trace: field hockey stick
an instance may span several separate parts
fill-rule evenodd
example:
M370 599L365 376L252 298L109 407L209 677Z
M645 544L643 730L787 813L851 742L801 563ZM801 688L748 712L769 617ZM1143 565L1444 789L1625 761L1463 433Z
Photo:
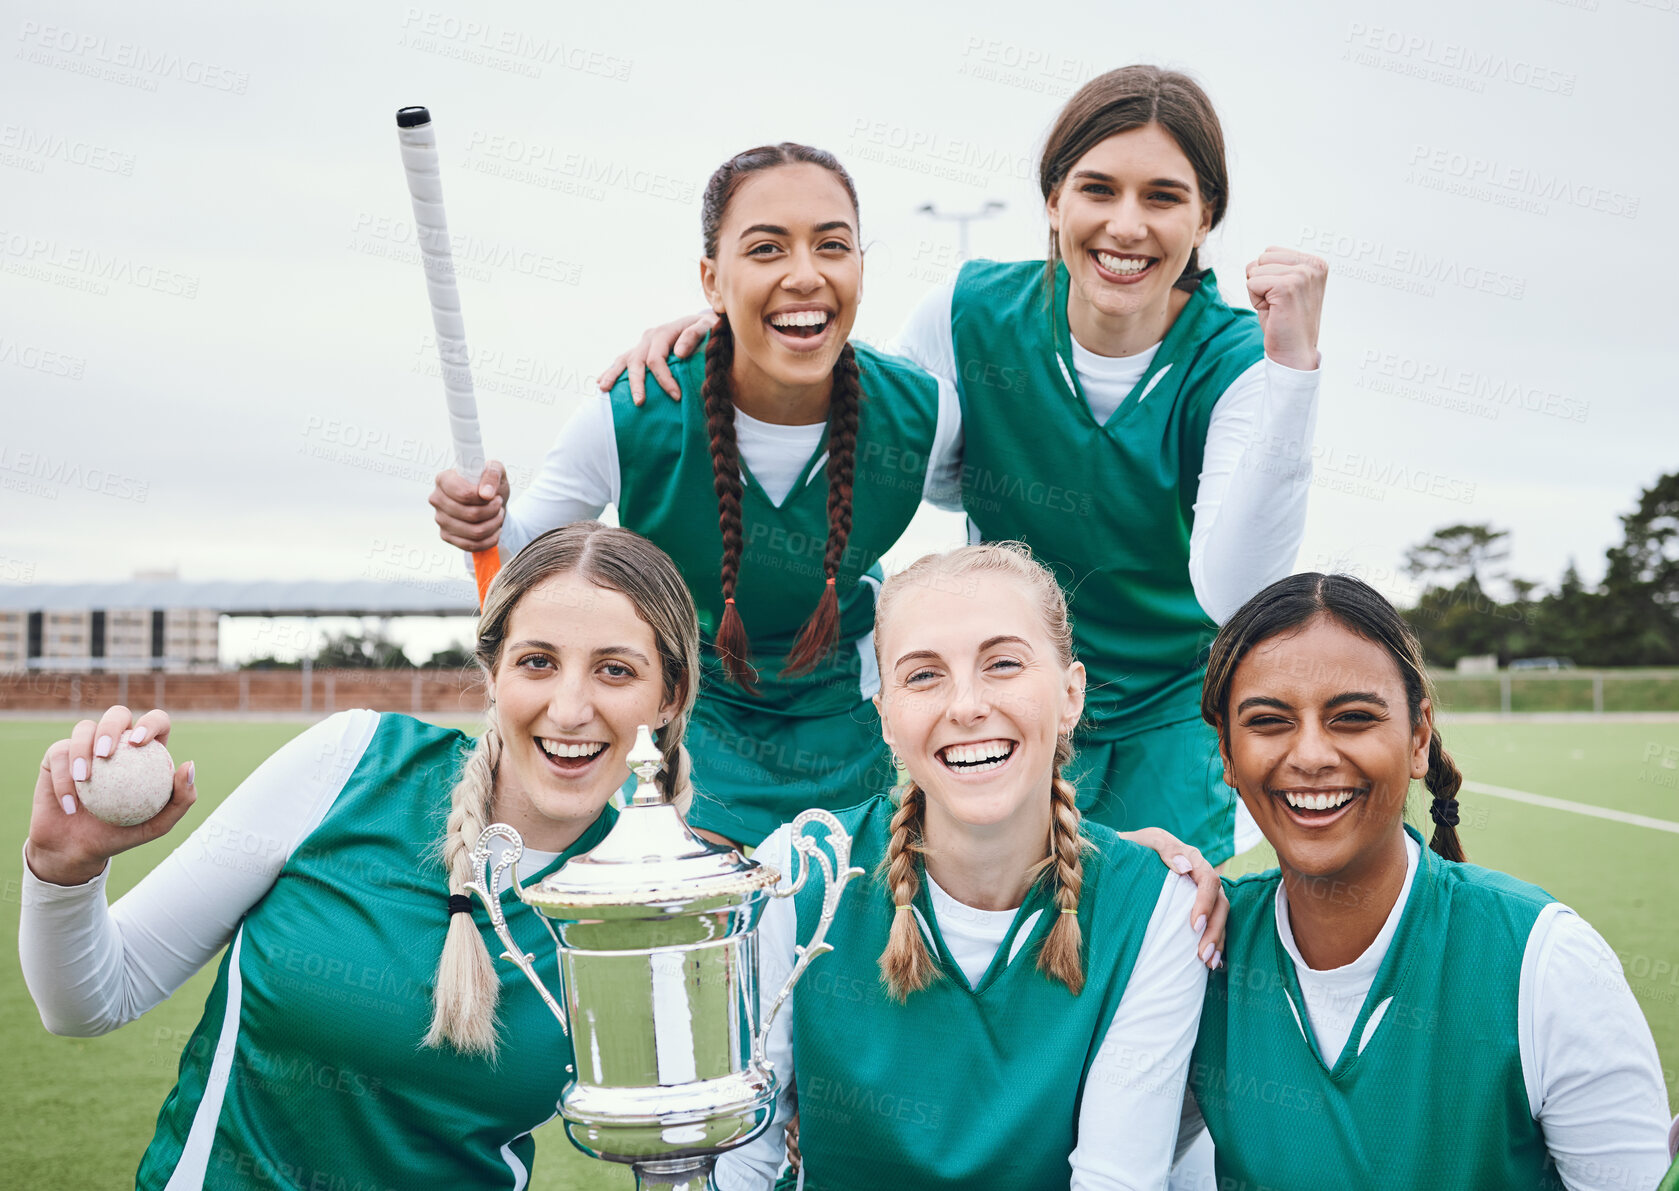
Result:
M459 297L447 229L434 130L427 107L413 106L400 109L396 115L402 160L411 197L440 361L457 472L476 484L485 464ZM480 607L499 568L499 550L494 547L472 554Z

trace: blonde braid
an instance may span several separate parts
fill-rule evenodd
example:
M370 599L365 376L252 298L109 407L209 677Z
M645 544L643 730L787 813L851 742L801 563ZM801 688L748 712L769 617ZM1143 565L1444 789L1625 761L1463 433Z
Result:
M899 1002L905 1001L909 993L925 989L939 973L915 918L913 903L919 889L918 854L923 851L922 837L925 795L914 782L903 787L899 805L892 819L889 845L881 867L895 907L888 943L879 960L879 968L889 994Z
M1053 866L1053 882L1058 915L1039 953L1038 967L1047 975L1064 983L1075 996L1081 992L1085 979L1082 958L1082 933L1077 914L1082 885L1082 856L1087 845L1080 831L1081 815L1076 805L1076 791L1072 783L1062 777L1059 761L1053 773L1050 842L1051 855L1045 866Z
M497 1048L496 1012L500 981L472 913L451 914L436 973L432 1021L422 1044L433 1048L447 1043L462 1052L495 1058ZM482 880L482 874L475 873L472 855L478 839L489 820L502 743L493 726L486 728L468 758L451 795L451 808L441 846L450 894L465 895L468 881Z

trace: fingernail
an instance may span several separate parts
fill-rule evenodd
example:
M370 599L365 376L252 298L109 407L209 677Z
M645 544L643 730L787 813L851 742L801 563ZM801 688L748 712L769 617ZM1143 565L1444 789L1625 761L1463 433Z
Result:
M1214 946L1210 942L1200 951L1200 958L1204 961L1208 961L1215 953Z
M137 726L129 733L129 744L137 746L143 744L147 735L147 728Z
M1182 874L1187 874L1191 871L1192 865L1188 858L1183 855L1177 855L1171 862L1176 871Z
M1213 966L1215 969L1222 966L1222 951L1215 951L1213 959Z
M72 770L73 779L78 782L87 780L88 776L88 763L85 758L78 757L73 761Z
M107 735L98 738L95 750L95 755L102 758L108 756L112 750L112 739Z
M65 815L74 815L77 811L76 801L71 795L64 795L61 800Z
M1207 915L1203 914L1197 917L1193 926L1193 932L1199 935L1204 931L1207 920Z
M195 762L188 761L188 782L190 788L195 784Z
M479 495L486 500L492 498L496 495L496 491L494 487L488 485L480 486Z

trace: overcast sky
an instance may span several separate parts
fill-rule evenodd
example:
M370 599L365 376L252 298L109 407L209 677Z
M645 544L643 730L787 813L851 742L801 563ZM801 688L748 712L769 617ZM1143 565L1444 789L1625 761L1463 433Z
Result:
M833 150L857 178L868 253L858 335L884 343L920 296L955 265L956 230L916 211L1007 205L971 231L974 256L1041 257L1046 226L1034 181L1035 156L1060 103L1087 77L1136 60L1189 70L1220 109L1233 168L1231 210L1205 252L1230 300L1246 304L1242 266L1273 242L1328 259L1316 484L1298 569L1352 568L1398 595L1403 549L1454 521L1511 529L1515 572L1551 584L1572 556L1591 580L1641 489L1679 464L1672 295L1679 175L1668 126L1679 97L1679 0L1137 5L1101 2L796 5L290 3L255 14L221 3L130 5L0 0L0 348L0 582L94 581L176 566L183 578L379 577L421 581L459 574L457 554L438 544L425 497L450 451L393 111L418 102L434 112L457 260L487 450L527 475L604 363L646 325L698 307L698 194L711 170L736 151L768 140L797 139ZM897 556L954 540L954 520L925 519Z

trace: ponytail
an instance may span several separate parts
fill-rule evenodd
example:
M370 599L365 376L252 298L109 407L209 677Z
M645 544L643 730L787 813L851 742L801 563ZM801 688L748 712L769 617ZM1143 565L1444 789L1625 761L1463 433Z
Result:
M1437 728L1431 735L1428 758L1428 770L1423 782L1433 796L1430 813L1435 825L1430 847L1442 858L1455 862L1464 862L1465 855L1456 829L1459 819L1457 795L1464 779L1444 746Z
M436 973L432 1020L422 1045L435 1048L447 1043L463 1053L494 1058L497 1050L496 1012L500 983L472 913L451 913ZM502 743L492 725L481 734L451 793L451 807L441 848L451 896L466 896L466 884L483 878L474 871L473 853L480 835L489 822Z

